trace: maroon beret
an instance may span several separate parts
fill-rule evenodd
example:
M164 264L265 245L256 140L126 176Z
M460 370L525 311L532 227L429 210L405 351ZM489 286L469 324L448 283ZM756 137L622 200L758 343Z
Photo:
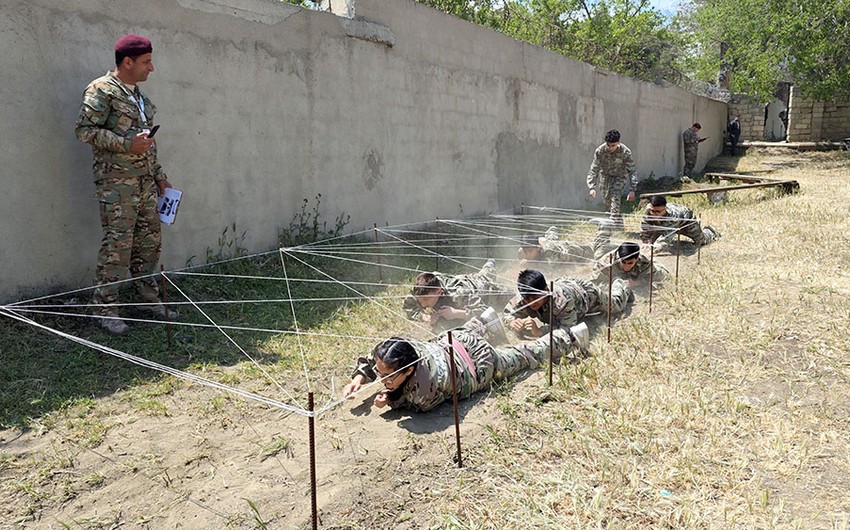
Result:
M139 56L148 53L152 53L152 44L150 40L143 36L135 34L128 34L118 39L115 44L115 51L120 53L126 56L133 57Z
M701 127L700 123L694 123L692 127L696 129L701 129Z

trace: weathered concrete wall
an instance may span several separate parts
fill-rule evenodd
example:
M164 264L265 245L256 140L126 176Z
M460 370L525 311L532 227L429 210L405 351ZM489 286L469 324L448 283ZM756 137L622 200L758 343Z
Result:
M838 141L850 136L850 102L834 103L828 103L803 97L797 87L791 87L791 101L789 115L789 122L788 141Z
M608 128L618 128L636 155L640 177L679 173L682 165L681 131L697 120L710 140L701 144L699 166L720 150L727 112L725 104L698 97L676 87L660 87L607 73L453 18L409 0L358 0L355 21L266 0L28 0L0 0L0 67L4 73L0 103L0 154L3 224L0 234L0 300L16 299L23 294L91 284L100 235L88 147L76 141L72 130L84 85L113 66L111 46L119 35L136 31L153 39L155 71L144 86L158 106L160 159L174 185L185 192L177 225L164 228L164 266L175 269L214 246L223 228L235 222L248 250L265 250L275 245L278 228L286 226L304 199L323 194L323 216L331 221L339 213L352 214L350 229L502 210L523 203L589 209L584 181L592 152Z

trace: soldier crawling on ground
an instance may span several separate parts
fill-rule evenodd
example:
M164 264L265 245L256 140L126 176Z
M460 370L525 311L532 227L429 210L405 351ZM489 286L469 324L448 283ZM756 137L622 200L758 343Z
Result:
M404 301L403 308L409 319L420 321L435 325L443 321L464 321L480 315L489 307L489 297L498 293L501 289L495 282L495 260L489 259L478 273L463 275L450 275L437 272L427 272L419 274L416 278L410 294Z
M539 270L527 269L519 273L517 284L518 294L504 307L503 320L507 327L522 337L539 337L549 333L549 322L551 313L554 328L569 329L591 313L606 312L608 308L608 293L589 280L567 277L556 278L553 282L553 293L549 294L549 286L543 274ZM611 289L611 314L621 313L634 298L632 290L624 280L618 278L613 281Z
M652 197L646 207L645 214L642 220L640 238L643 243L650 243L655 245L657 250L666 250L679 233L690 239L697 245L706 245L720 238L720 233L711 226L701 227L699 220L695 219L693 211L685 206L667 202L664 196L658 195Z
M596 275L593 283L607 285L609 280L609 272L611 278L627 281L630 287L634 289L643 285L649 285L651 270L653 287L670 277L667 269L661 264L640 253L640 247L636 242L627 241L620 244L614 253L613 263L609 263L609 258L603 258L595 262Z
M592 243L577 243L561 237L557 227L551 226L541 238L535 235L527 235L523 236L518 254L521 265L528 265L530 261L532 265L546 264L550 266L564 264L587 264L600 257L610 250L610 230L599 230Z
M366 383L379 379L385 388L373 399L373 405L379 409L388 405L393 408L403 407L415 411L430 411L444 401L452 399L452 385L447 335L444 333L427 342L398 337L393 337L378 344L368 358L358 358L352 381L343 388L343 396L350 396ZM497 349L483 337L483 331L495 324L504 333L499 317L493 312L490 320L472 319L463 326L452 331L452 344L454 348L454 362L458 379L458 397L462 399L487 388L495 381L504 379L523 370L536 368L549 359L550 341L548 336L536 340ZM586 325L582 324L571 329L556 329L552 335L553 355L556 360L566 355L584 356L590 341Z

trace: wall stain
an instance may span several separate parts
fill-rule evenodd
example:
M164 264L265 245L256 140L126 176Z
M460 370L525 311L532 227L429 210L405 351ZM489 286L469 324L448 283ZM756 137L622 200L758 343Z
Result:
M383 179L383 169L384 163L381 154L374 148L363 154L364 166L362 175L365 185L368 190L372 190L379 180Z

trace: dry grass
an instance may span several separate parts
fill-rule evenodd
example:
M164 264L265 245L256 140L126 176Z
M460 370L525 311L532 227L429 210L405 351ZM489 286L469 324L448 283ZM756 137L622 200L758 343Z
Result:
M361 403L340 407L318 419L319 489L323 528L585 529L849 528L850 520L850 363L845 335L850 327L849 237L850 161L846 153L782 154L761 151L740 159L738 170L778 167L775 176L800 180L801 193L783 197L772 191L731 191L728 204L710 205L703 195L682 198L723 234L722 240L703 249L699 266L694 255L683 260L679 283L662 291L650 315L641 300L631 316L618 322L609 345L598 332L589 360L560 367L551 389L540 372L520 382L504 383L462 407L465 468L458 470L451 461L454 445L450 406L425 415L365 415ZM306 421L167 378L118 380L112 394L71 399L59 409L27 419L27 431L0 430L0 528L308 528ZM310 378L327 391L331 374L338 384L348 376L352 354L365 352L364 343L345 338L296 340L275 336L256 339L255 352L270 354L262 365L296 395L305 391L297 348L310 351ZM262 393L273 390L255 365L217 353L212 343L197 338L176 347L191 371ZM313 330L344 335L370 335L392 329L394 322L374 306L344 305L313 325Z

